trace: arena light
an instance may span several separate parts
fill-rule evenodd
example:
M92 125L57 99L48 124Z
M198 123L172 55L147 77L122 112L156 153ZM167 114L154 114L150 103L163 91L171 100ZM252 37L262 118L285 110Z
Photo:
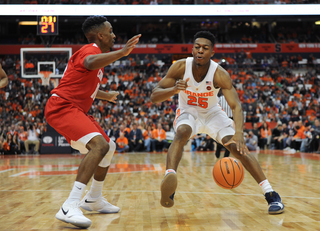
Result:
M19 24L20 25L28 26L33 25L38 25L37 21L20 21Z
M320 21L316 21L315 24L316 25L320 25Z
M26 15L46 15L69 16L84 16L95 15L118 16L204 16L208 17L217 16L268 16L277 15L281 16L290 15L319 15L320 9L320 4L289 4L247 5L96 5L92 4L92 5L64 5L41 4L37 5L29 4L22 4L18 5L12 4L0 4L0 16L11 15L17 15L21 16Z

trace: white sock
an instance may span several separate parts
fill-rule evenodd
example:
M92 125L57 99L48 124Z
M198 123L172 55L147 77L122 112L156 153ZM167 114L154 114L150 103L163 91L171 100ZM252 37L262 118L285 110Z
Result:
M172 172L176 174L176 171L172 169L167 169L165 173L165 176L170 173L172 173Z
M274 191L273 190L268 180L267 179L259 183L259 185L261 188L264 194L266 194L268 192Z
M80 182L76 181L75 181L74 185L71 191L67 200L69 202L77 201L78 202L80 201L83 193L86 186L86 185Z
M90 190L90 196L93 198L97 198L102 195L102 190L104 182L105 181L98 181L94 179L93 178L92 184Z

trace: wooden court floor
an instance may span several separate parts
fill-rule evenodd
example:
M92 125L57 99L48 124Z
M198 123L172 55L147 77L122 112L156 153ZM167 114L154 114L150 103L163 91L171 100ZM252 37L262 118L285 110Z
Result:
M268 215L267 211L268 207L260 188L250 175L246 172L243 182L238 188L231 190L223 189L216 185L212 177L213 166L217 159L212 152L195 153L185 152L178 171L178 186L175 197L175 205L171 208L163 208L160 204L160 184L164 176L166 153L137 153L115 154L104 188L103 195L112 203L122 208L118 214L101 214L84 211L85 215L92 220L92 225L88 230L129 231L169 231L173 230L194 231L206 230L211 231L243 230L248 231L273 230L304 230L309 231L320 230L320 155L302 153L290 154L280 151L263 151L255 154L272 186L281 196L286 207L285 213L278 215ZM38 156L0 156L0 227L0 231L27 230L78 230L75 226L61 222L55 219L55 214L68 196L76 175L77 168L83 156L67 155L42 155ZM87 187L89 190L90 182Z

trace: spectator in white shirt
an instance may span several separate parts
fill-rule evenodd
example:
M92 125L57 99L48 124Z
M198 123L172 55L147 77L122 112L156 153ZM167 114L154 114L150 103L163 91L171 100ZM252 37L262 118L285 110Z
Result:
M32 124L31 123L27 131L27 140L25 140L25 148L27 153L30 154L31 154L29 150L29 146L30 144L34 144L35 145L34 152L35 150L35 154L39 154L39 147L40 143L39 138L39 134L40 130L35 128L36 127Z

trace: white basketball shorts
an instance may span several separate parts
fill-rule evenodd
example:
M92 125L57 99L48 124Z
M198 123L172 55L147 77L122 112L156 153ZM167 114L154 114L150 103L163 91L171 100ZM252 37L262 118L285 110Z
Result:
M188 110L190 109L185 110L181 108L177 109L176 120L175 118L174 127L175 131L177 131L178 127L184 124L188 125L192 128L192 132L191 137L199 133L203 133L207 134L211 137L218 142L222 144L222 140L225 136L229 136L229 135L233 136L235 133L234 123L232 119L230 119L220 106L216 106L206 113L199 113L194 111Z

